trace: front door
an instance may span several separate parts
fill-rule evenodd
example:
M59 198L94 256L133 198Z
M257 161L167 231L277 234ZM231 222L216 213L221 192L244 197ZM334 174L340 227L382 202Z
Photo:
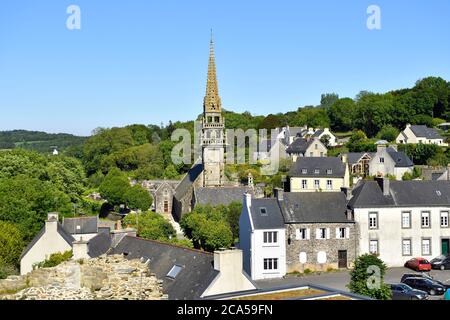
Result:
M338 267L341 268L347 268L347 251L345 250L339 250L338 253Z
M167 200L165 200L164 203L164 210L163 208L164 212L164 213L168 213L169 211L169 204Z
M442 239L442 246L441 244L442 250L442 255L448 255L450 253L449 250L450 239Z

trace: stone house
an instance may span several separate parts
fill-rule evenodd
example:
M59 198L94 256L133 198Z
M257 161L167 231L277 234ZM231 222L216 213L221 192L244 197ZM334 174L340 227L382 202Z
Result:
M350 170L350 174L354 176L369 176L369 164L374 154L375 153L363 152L350 152L348 153L343 153L339 155L339 156L343 162L347 162Z
M293 165L288 175L285 187L285 191L296 192L308 192L327 191L340 192L342 188L348 188L350 183L349 167L340 159L336 157L320 157L316 158L304 157L300 157Z
M297 138L287 147L286 152L292 159L294 163L298 158L305 157L327 157L327 149L323 143L317 138Z
M153 198L152 210L159 213L171 213L173 205L173 198L175 194L175 190L180 181L176 180L144 180L141 184L144 188L150 192Z
M351 198L348 205L359 228L359 238L358 255L369 253L377 254L390 267L399 267L412 257L420 256L429 259L442 254L450 254L450 236L449 214L450 210L450 181L391 181L386 178L377 178L376 181L362 181L353 189Z
M412 173L414 168L414 164L408 156L403 152L397 151L395 146L377 145L377 152L373 154L372 158L369 162L369 175L376 176L385 176L390 175L395 176L396 180L401 180L403 176L406 172Z
M407 124L405 129L400 133L396 139L396 143L401 144L435 144L439 146L448 146L444 139L438 132L435 128L430 128L425 125L413 125Z

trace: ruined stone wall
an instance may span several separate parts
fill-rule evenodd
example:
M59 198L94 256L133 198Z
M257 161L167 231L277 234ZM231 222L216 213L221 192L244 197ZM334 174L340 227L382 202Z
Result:
M103 256L93 259L65 262L53 268L44 268L35 270L26 275L20 276L12 276L4 280L0 280L0 299L13 300L141 300L155 300L168 299L162 292L162 281L158 280L155 275L150 272L146 264L138 260L128 260L119 255L111 256Z

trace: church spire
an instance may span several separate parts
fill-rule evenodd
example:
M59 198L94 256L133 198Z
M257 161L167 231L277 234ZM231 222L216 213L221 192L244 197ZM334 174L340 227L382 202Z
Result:
M207 80L206 93L204 100L204 112L214 112L221 113L221 100L219 96L217 79L216 76L216 67L215 62L214 47L213 34L211 29L210 50L208 70Z

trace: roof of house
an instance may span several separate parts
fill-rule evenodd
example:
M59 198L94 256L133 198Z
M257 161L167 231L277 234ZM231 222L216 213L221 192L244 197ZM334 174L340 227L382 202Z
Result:
M252 199L251 203L250 212L250 217L252 220L253 227L255 230L262 229L284 229L284 220L277 199L273 198L262 198L260 199Z
M112 238L108 228L104 228L105 232L100 232L94 237L88 241L88 253L90 257L94 258L99 256L108 252L108 251L111 247L112 242Z
M415 134L416 137L423 137L429 139L443 139L442 137L435 128L430 128L425 125L411 125L410 127L411 131Z
M296 153L294 154L300 153L304 154L313 142L317 141L321 143L319 140L312 139L298 138L297 138L290 144L286 150L288 154Z
M213 254L198 250L187 248L165 243L128 236L125 236L114 249L109 252L112 254L125 254L128 259L142 258L149 259L149 268L150 272L155 273L157 278L163 281L163 292L167 294L170 300L192 300L199 299L202 294L219 273L214 267L214 258ZM175 278L169 278L167 275L175 265L180 266L182 269Z
M299 157L293 165L289 173L290 176L301 177L344 177L346 170L346 165L339 158L335 157ZM331 174L326 172L331 169Z
M86 217L82 217L68 218L63 217L62 225L67 232L71 234L90 234L98 232L98 216L90 216Z
M45 233L45 225L44 225L39 232L32 240L23 251L21 255L20 254L20 259L22 259L33 247ZM72 243L76 240L72 237L72 235L67 232L59 222L57 222L57 231L60 236L72 247Z
M343 153L340 155L347 155L347 162L351 165L358 163L364 155L366 155L371 158L372 158L374 153L366 152L350 152L348 153Z
M347 219L347 205L346 196L341 192L285 192L282 201L280 201L280 205L283 216L286 223L353 223Z
M412 161L404 152L398 151L390 147L386 149L386 150L395 163L395 167L411 167L415 165Z
M313 133L312 137L316 137L318 138L326 131L323 129L319 129L317 130L316 130L314 134ZM329 130L326 134L330 136L331 137L333 135Z
M253 191L247 186L223 186L221 187L205 187L195 188L195 203L201 205L228 205L233 202L237 202L242 203L244 193Z
M413 180L411 181L389 181L389 195L384 196L381 188L377 181L362 181L353 191L353 196L347 205L352 208L388 207L394 207L398 206L403 207L450 206L450 181L433 181Z
M190 188L199 176L203 171L203 164L199 162L196 162L189 170L185 176L182 180L177 186L175 190L175 195L174 195L176 199L181 200L189 190Z

